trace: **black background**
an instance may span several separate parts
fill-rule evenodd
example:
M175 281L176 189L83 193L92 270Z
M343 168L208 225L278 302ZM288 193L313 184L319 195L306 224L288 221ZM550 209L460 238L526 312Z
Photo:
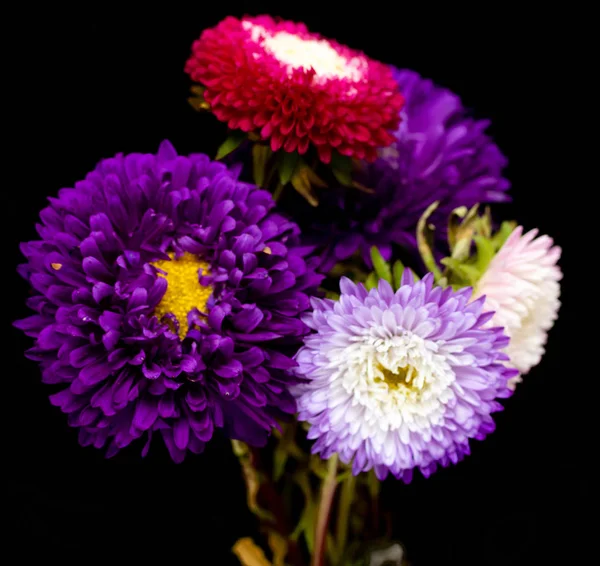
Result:
M563 307L543 361L525 380L497 418L498 430L483 443L474 442L471 457L455 467L438 472L428 480L418 477L409 487L389 480L384 487L384 504L394 512L396 536L406 544L413 566L546 564L557 564L567 556L570 564L580 564L586 539L584 518L592 497L588 458L594 452L588 421L593 399L580 387L590 370L580 367L574 333L576 295L584 292L576 279L575 250L577 221L571 188L568 151L557 128L564 124L563 92L551 66L562 47L551 25L500 8L471 12L406 9L399 4L365 3L357 4L325 2L313 5L270 2L225 2L182 7L170 3L129 12L103 7L33 10L13 20L18 39L7 56L16 71L10 87L15 103L3 108L4 120L16 129L10 140L15 154L5 162L4 196L10 207L5 222L4 309L9 321L26 316L24 301L28 290L13 269L21 261L17 242L35 238L34 225L47 196L83 177L99 159L120 152L154 152L162 139L169 138L180 152L204 151L213 155L225 131L211 116L196 114L186 103L190 81L182 71L193 39L229 13L235 15L267 13L306 22L309 28L399 67L410 67L459 93L476 116L492 118L491 133L507 155L514 203L495 210L500 217L515 217L528 228L538 227L563 246ZM244 505L244 493L236 461L224 440L216 439L201 457L189 457L183 465L172 464L159 442L144 461L134 447L106 461L101 452L77 446L76 431L69 429L59 410L50 406L36 366L22 356L30 341L12 328L4 351L3 434L4 449L3 522L10 527L3 552L14 552L12 564L31 556L88 562L103 558L168 556L171 563L236 564L228 550L238 537L256 534L256 524Z

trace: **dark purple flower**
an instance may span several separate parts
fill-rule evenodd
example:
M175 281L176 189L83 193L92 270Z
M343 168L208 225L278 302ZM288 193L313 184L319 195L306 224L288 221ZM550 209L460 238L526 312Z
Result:
M27 304L36 314L15 324L36 341L27 356L41 364L43 381L58 386L50 401L67 413L70 426L80 427L80 443L100 448L108 444L109 457L141 436L148 439L142 453L146 455L153 433L160 432L174 461L182 461L187 451L200 452L217 427L230 436L256 445L263 443L278 418L295 411L295 403L288 391L292 358L308 328L299 320L320 280L303 248L297 246L299 227L273 211L274 204L269 193L237 180L238 175L203 155L179 156L168 142L163 142L157 154L132 154L104 160L73 188L63 189L40 214L39 240L21 245L28 262L18 269L36 291Z
M400 127L396 134L397 141L391 146L380 151L380 158L367 168L362 183L376 192L371 194L349 189L324 189L319 192L320 203L317 209L309 207L299 198L293 202L295 217L306 219L301 224L308 244L315 245L322 253L324 270L328 270L338 261L346 259L358 250L370 266L370 246L377 246L386 260L390 260L393 244L415 251L417 222L428 206L438 200L442 202L430 220L436 227L439 249L445 249L448 215L455 208L483 202L500 202L510 200L506 193L511 184L501 175L507 161L496 145L484 132L490 123L485 120L475 120L468 116L458 96L411 71L394 69L394 75L406 100Z

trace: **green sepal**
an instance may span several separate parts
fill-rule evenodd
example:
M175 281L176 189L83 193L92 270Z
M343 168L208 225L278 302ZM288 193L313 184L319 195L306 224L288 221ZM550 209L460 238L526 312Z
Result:
M373 261L374 270L378 278L379 279L385 279L388 283L392 284L392 272L389 264L385 260L379 251L377 247L373 246L370 252L372 263Z
M192 107L195 111L202 111L207 110L211 107L205 99L204 96L205 87L197 85L191 87L192 96L188 97L188 102Z
M481 274L485 271L495 254L494 245L490 239L476 234L473 239L475 243L477 252L474 266Z
M454 277L453 283L459 287L470 286L474 286L480 277L481 273L479 269L475 265L471 265L466 263L462 263L458 260L454 258L444 258L440 262L454 272L460 279L458 282Z
M452 257L461 261L468 258L470 252L472 239L474 234L481 229L482 225L487 219L479 217L477 213L479 205L475 204L470 210L463 206L452 211L448 223L448 241Z
M218 149L215 160L220 160L230 154L236 149L237 149L244 140L247 139L247 134L240 130L233 130L228 137L221 145Z
M450 284L455 290L467 286L475 286L488 268L490 263L517 224L512 221L503 222L500 228L496 233L492 233L492 221L490 209L486 208L483 214L477 214L478 204L467 211L464 206L453 211L448 226L451 257L445 258L440 262L446 267L442 278L437 283L444 285ZM475 253L471 252L475 244Z
M392 270L393 287L395 291L401 287L402 276L404 271L404 266L400 260L396 260L393 265Z
M371 272L368 276L364 284L365 284L365 289L370 290L376 287L378 283L379 279L376 273L375 272Z
M337 291L325 290L325 298L338 301L340 297L340 293L336 292Z
M337 181L341 184L348 187L353 186L352 176L351 175L353 167L353 163L352 158L345 156L334 150L331 157L331 165L332 171Z
M264 187L265 177L265 172L267 164L272 154L271 148L267 145L255 143L252 148L253 170L253 179L256 185L260 187Z
M279 156L278 170L280 183L284 186L289 183L293 176L299 161L299 155L297 151L289 152L282 151Z
M494 248L497 251L502 247L510 235L518 225L515 221L503 221L499 229L491 238Z
M448 221L448 241L450 250L452 251L456 245L458 238L458 233L460 226L468 211L467 207L462 206L453 210L450 214Z
M367 276L365 283L365 287L369 290L377 286L380 279L384 279L390 283L394 291L398 290L401 286L402 278L405 269L409 269L413 275L416 281L420 280L410 268L406 268L400 260L396 260L391 267L389 263L385 261L377 249L374 246L371 251L371 258L375 269Z
M344 172L338 171L334 169L333 173L337 181L342 185L347 187L351 187L352 185L352 180L351 175Z
M317 206L319 202L317 197L313 189L313 185L320 187L327 187L326 183L314 172L312 168L305 163L303 159L299 159L292 176L290 180L295 190L305 198L311 206Z

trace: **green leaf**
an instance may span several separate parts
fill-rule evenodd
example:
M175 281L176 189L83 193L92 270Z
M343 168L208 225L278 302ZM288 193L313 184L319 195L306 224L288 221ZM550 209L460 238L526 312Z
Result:
M441 263L449 268L462 279L464 284L458 286L470 285L474 285L478 280L480 276L480 272L478 268L472 265L465 264L453 258L445 258L440 261Z
M256 185L262 188L265 180L265 168L272 154L272 151L270 147L266 145L257 143L253 145L252 151L253 165L253 178Z
M389 265L380 253L376 246L371 247L371 257L374 267L375 272L379 279L383 279L392 284L392 274L391 269Z
M492 221L491 210L489 206L486 206L483 214L479 217L479 221L477 227L477 232L478 234L487 238L491 238L492 234Z
M492 238L493 243L495 251L497 251L500 249L517 226L517 223L513 221L505 221L501 224L500 228Z
M477 250L477 255L475 265L481 275L486 270L494 255L494 248L493 244L489 239L479 235L475 235L474 238Z
M448 257L446 257L440 260L441 264L445 266L454 271L460 271L460 270L462 266L461 262L457 260L454 258Z
M375 272L371 272L367 278L365 282L365 286L367 290L370 290L376 287L378 283L379 278L378 278L376 273Z
M465 217L468 212L468 207L462 206L453 210L450 215L448 223L448 241L450 250L453 250L457 242L458 238L458 233L462 221Z
M401 285L402 276L404 271L404 266L400 260L396 260L393 266L392 270L393 286L396 291Z
M299 154L295 151L293 152L283 152L281 155L278 168L280 181L283 186L289 183L293 175L299 160Z
M442 274L437 264L432 251L431 241L433 240L433 230L435 227L430 226L427 222L431 215L439 205L439 201L436 201L428 207L419 220L417 227L417 242L419 251L422 259L428 271L433 272L436 283L442 276Z
M472 242L472 233L467 236L463 237L457 241L455 245L452 250L452 258L460 262L467 260L469 258Z
M232 131L228 138L223 143L219 148L217 152L216 159L218 160L222 159L237 149L242 142L247 137L246 133L240 130Z
M478 227L482 227L485 221L477 215L479 205L476 204L468 210L464 207L460 207L454 210L451 215L448 226L449 232L448 236L450 247L452 257L461 261L466 260L469 256L473 235L478 232Z

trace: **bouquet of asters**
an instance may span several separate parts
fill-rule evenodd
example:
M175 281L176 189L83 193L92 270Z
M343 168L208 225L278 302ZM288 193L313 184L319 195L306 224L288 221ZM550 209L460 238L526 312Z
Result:
M489 205L510 201L505 157L486 132L488 122L471 118L458 96L410 70L394 68L308 30L303 24L263 16L225 19L194 42L184 69L193 82L190 105L224 123L229 133L212 158L202 154L181 155L165 140L155 154L135 153L104 159L83 179L60 191L40 213L39 239L21 245L26 261L18 270L34 290L27 302L34 314L14 324L35 341L27 356L39 363L43 382L52 386L51 401L79 431L80 444L105 449L108 458L132 444L144 454L162 441L175 463L200 452L215 435L226 435L240 463L250 510L259 518L263 539L241 538L232 549L244 566L404 564L403 546L388 542L377 502L382 481L389 476L409 483L417 469L425 477L468 456L471 439L483 440L495 427L492 416L540 358L559 307L560 251L551 238L509 221L493 221Z

